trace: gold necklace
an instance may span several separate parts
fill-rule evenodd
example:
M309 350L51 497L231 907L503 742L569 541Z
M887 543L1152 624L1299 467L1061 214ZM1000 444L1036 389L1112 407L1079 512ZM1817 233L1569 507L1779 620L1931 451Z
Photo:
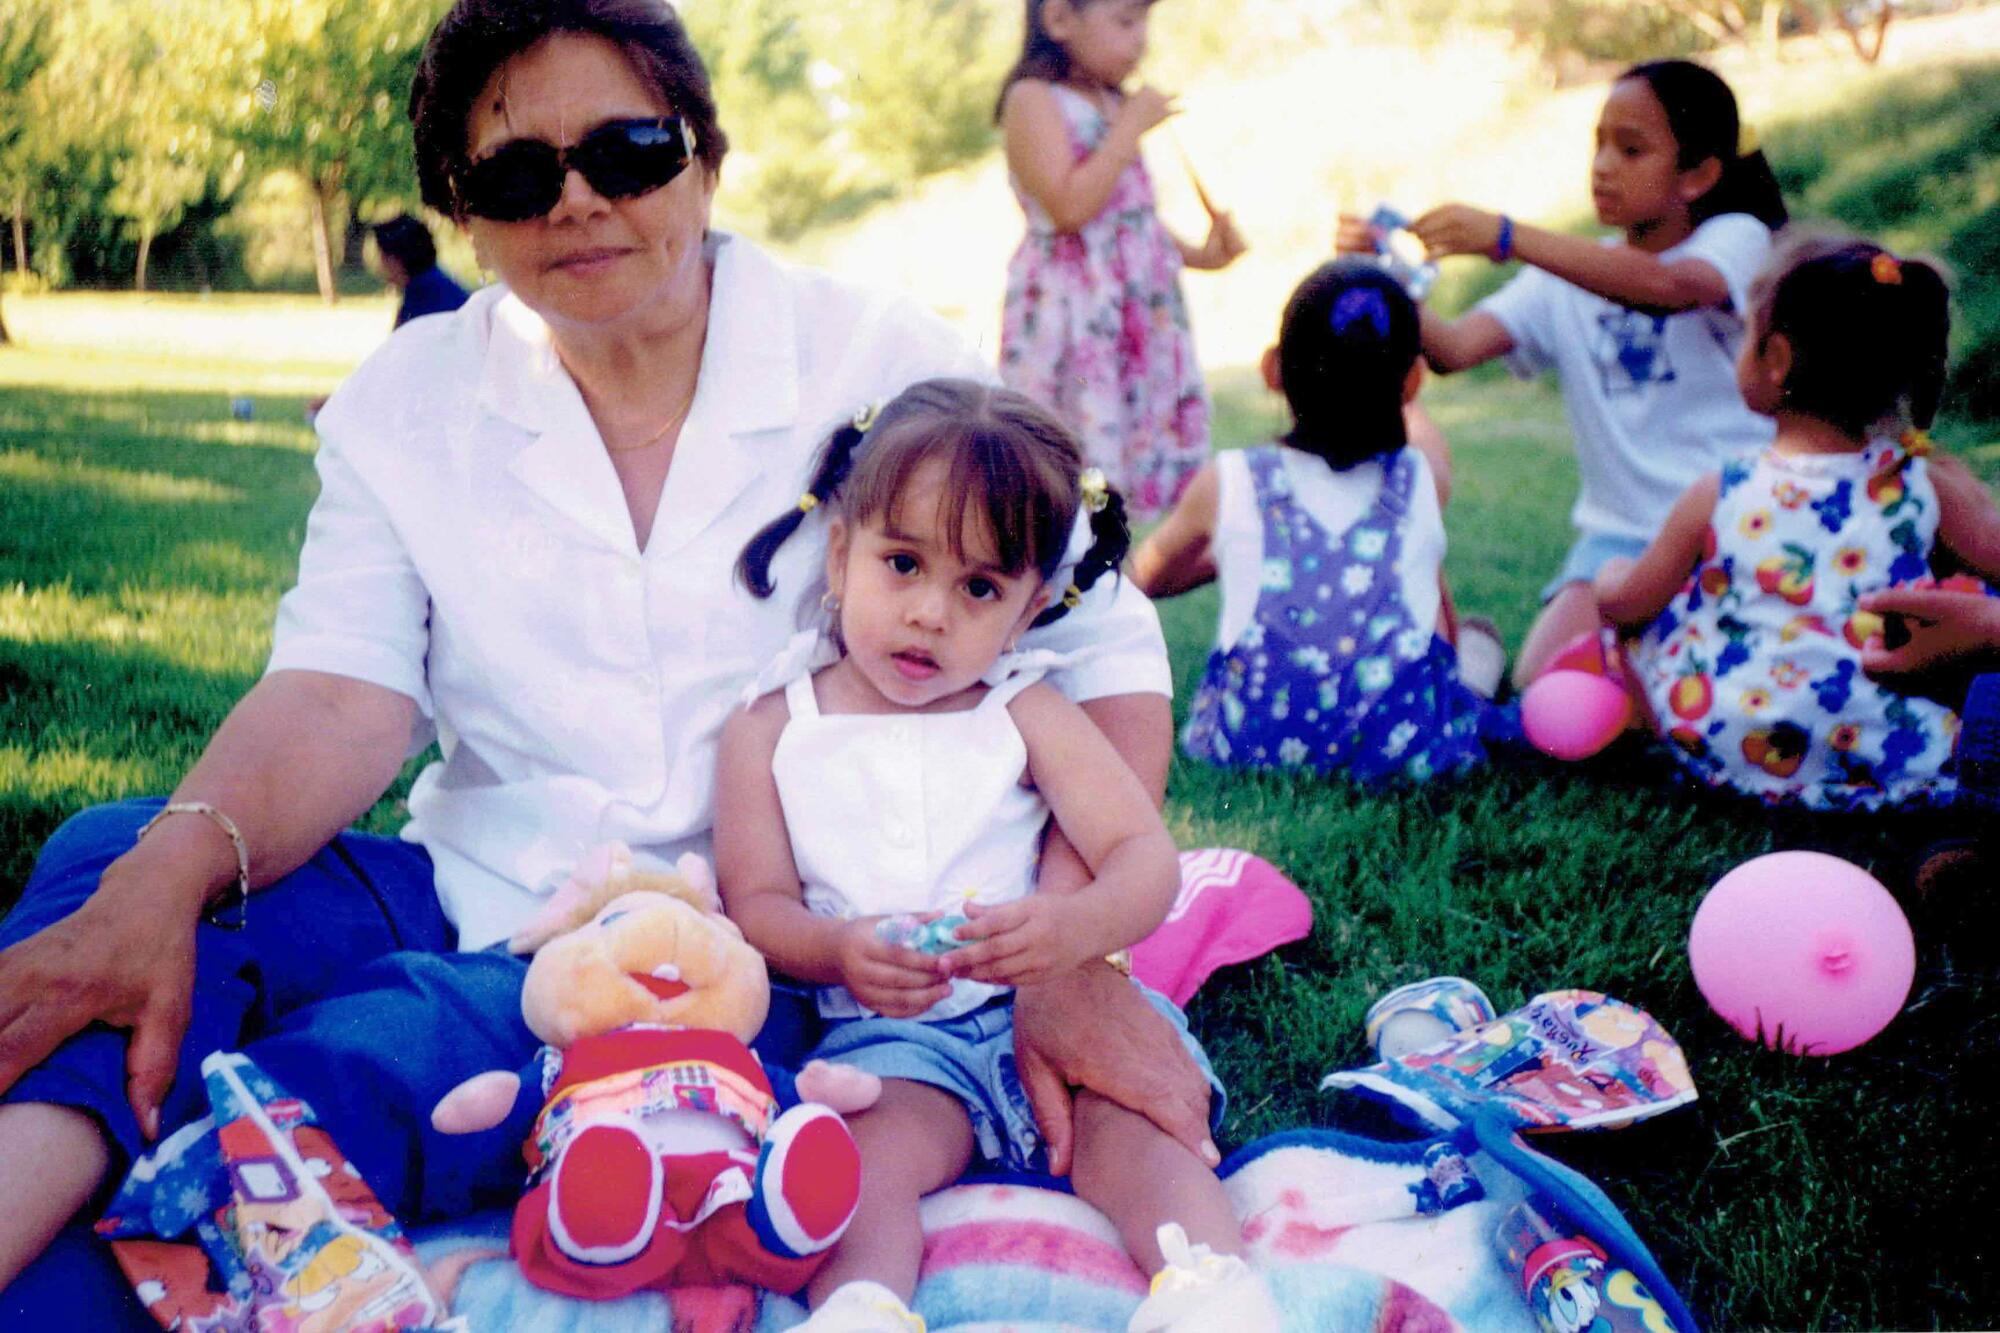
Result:
M653 446L663 439L675 426L681 422L691 407L698 380L698 373L695 386L691 386L687 396L673 414L669 416L663 424L644 440L631 444L615 445L605 442L607 452L617 454L636 452Z

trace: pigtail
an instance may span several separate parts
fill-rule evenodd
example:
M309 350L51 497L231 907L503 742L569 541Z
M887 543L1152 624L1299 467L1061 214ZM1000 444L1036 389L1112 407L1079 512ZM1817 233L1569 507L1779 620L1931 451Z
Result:
M1115 573L1121 569L1131 543L1131 536L1123 497L1115 490L1105 485L1100 492L1102 503L1092 503L1090 489L1086 489L1086 505L1090 510L1091 544L1072 571L1071 581L1061 597L1040 613L1031 624L1031 628L1040 628L1059 619L1081 602L1082 597L1107 573Z
M1897 340L1908 351L1906 400L1911 426L1926 431L1935 419L1942 400L1948 376L1950 287L1943 273L1930 262L1912 259L1900 261L1907 336Z
M758 599L768 598L774 590L769 569L781 545L795 533L809 513L834 497L851 471L856 452L867 431L863 423L859 421L844 424L830 435L808 489L791 509L762 528L745 547L737 563L737 578Z

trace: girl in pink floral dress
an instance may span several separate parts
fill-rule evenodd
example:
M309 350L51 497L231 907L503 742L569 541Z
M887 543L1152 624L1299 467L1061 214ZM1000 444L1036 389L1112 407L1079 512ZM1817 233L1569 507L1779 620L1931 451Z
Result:
M1049 405L1080 435L1089 458L1125 496L1136 517L1151 517L1169 508L1208 456L1209 410L1179 284L1181 268L1222 269L1246 248L1228 213L1212 210L1210 235L1199 247L1176 238L1160 221L1138 140L1175 111L1172 98L1147 85L1127 95L1120 90L1144 57L1151 0L1029 0L1024 52L1004 83L997 110L1016 194L1027 217L1028 233L1011 261L1003 321L1000 368L1005 383Z

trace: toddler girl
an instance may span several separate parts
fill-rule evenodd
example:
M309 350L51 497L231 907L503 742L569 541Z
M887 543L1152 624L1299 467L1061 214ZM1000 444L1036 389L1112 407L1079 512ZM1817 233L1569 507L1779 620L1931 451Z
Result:
M1441 510L1449 467L1438 436L1436 465L1406 442L1404 409L1420 385L1418 311L1397 281L1370 263L1351 259L1324 265L1299 285L1286 307L1278 343L1263 356L1264 379L1289 400L1294 425L1277 443L1221 454L1201 471L1176 509L1136 553L1133 576L1150 596L1173 595L1219 578L1223 597L1216 642L1181 738L1187 754L1220 765L1307 766L1369 780L1458 770L1482 756L1479 733L1488 705L1459 678L1440 569L1446 545Z
M1148 518L1171 504L1208 454L1209 412L1179 284L1181 267L1222 269L1246 248L1227 213L1214 212L1205 244L1195 247L1171 235L1157 215L1151 182L1139 151L1139 138L1174 112L1171 98L1151 87L1120 91L1145 54L1151 0L1028 0L1024 52L1005 80L996 110L1015 191L1028 222L1028 232L1009 265L999 362L1004 381L1050 407L1082 438L1087 457L1129 498L1137 515Z
M1957 717L1942 703L1889 692L1860 670L1863 649L1894 636L1894 627L1856 604L1869 593L1962 570L1991 580L2000 575L2000 533L1989 524L1990 507L1966 472L1929 458L1924 436L1945 384L1949 297L1938 270L1863 242L1810 238L1786 246L1752 292L1752 325L1737 369L1745 401L1777 422L1774 442L1754 458L1733 462L1689 488L1638 562L1613 562L1598 577L1595 595L1608 621L1642 633L1628 651L1629 666L1659 727L1683 763L1705 781L1764 797L1828 808L1864 808L1946 797Z
M1590 581L1609 558L1639 554L1684 488L1707 470L1768 444L1771 424L1746 408L1736 388L1732 362L1742 339L1747 285L1768 257L1771 234L1788 216L1773 176L1725 81L1699 64L1673 59L1634 66L1614 83L1599 118L1589 181L1598 220L1623 236L1599 241L1517 224L1509 217L1454 203L1431 211L1411 225L1432 255L1482 254L1499 263L1515 257L1529 267L1458 321L1424 313L1423 346L1431 367L1448 374L1504 356L1517 375L1557 372L1575 442L1582 487L1571 515L1578 534L1516 659L1515 683L1530 682L1567 643L1597 626ZM1365 221L1344 216L1339 237L1342 249L1372 249Z
M768 596L770 558L809 509L830 507L826 575L832 664L812 670L818 635L809 631L760 686L777 685L730 720L721 736L715 849L728 913L782 972L822 986L820 1008L832 1025L815 1053L883 1076L882 1100L850 1120L863 1158L862 1198L853 1224L812 1286L812 1330L922 1328L907 1308L921 1259L920 1197L955 1180L972 1158L1025 1169L1038 1148L1033 1119L1013 1065L1011 990L1137 943L1163 919L1179 888L1176 851L1144 787L1086 715L1040 678L1053 655L1013 653L1019 634L1056 615L1122 558L1126 540L1121 502L1083 469L1078 445L1053 417L1020 394L963 381L933 380L906 389L865 428L836 432L801 505L754 540L739 567L752 593ZM1087 1092L1077 1094L1075 1190L1110 1217L1137 1260L1160 1277L1132 1328L1209 1328L1201 1313L1269 1309L1266 1290L1240 1259L1241 1233L1218 1178L1198 1157L1137 1114ZM1043 833L1051 816L1095 877L1074 895L1033 892ZM1060 597L1051 585L1081 508L1089 508L1094 542ZM1148 992L1200 1059L1178 1009ZM910 936L933 937L936 953L907 946Z

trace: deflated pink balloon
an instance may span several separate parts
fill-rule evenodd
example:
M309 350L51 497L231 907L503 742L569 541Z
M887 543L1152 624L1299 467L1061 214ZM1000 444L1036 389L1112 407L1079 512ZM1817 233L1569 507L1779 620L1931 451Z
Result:
M1522 726L1527 737L1538 749L1556 758L1573 761L1596 754L1614 741L1630 722L1632 710L1631 700L1617 681L1581 670L1562 669L1545 672L1528 687L1521 699Z
M1848 1050L1874 1037L1898 1014L1912 986L1915 964L1913 936L1904 913L1886 889L1865 871L1839 858L1815 852L1789 851L1760 856L1727 873L1707 894L1695 914L1689 937L1689 956L1697 986L1712 1008L1742 1035L1797 1054L1828 1055Z

